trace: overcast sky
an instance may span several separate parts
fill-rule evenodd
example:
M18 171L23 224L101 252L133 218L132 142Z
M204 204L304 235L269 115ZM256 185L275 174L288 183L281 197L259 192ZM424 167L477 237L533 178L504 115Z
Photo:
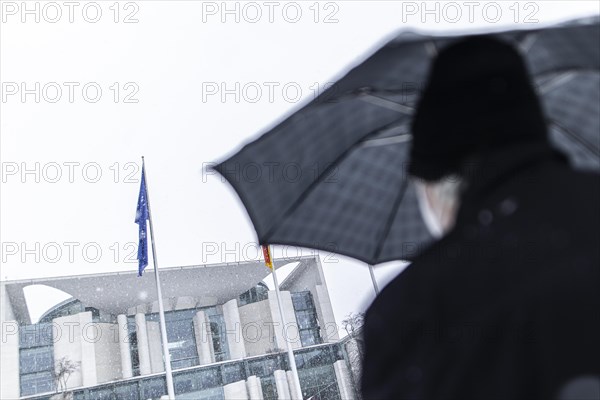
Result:
M137 227L133 222L139 186L140 156L145 155L160 266L165 267L257 259L254 230L234 191L217 176L203 174L205 164L221 160L311 99L329 83L401 29L416 29L426 32L480 32L517 26L526 29L572 18L600 14L598 1L496 2L427 2L428 14L420 2L369 1L303 2L227 2L227 10L221 2L180 1L88 2L27 2L28 13L19 2L3 1L0 45L2 190L1 199L2 280L133 270L137 268L133 244L137 242ZM350 312L362 311L374 297L366 266L341 256L321 254L337 321ZM398 262L377 271L382 284L402 269ZM38 296L35 314L45 310L56 296ZM298 248L277 249L276 254L299 255Z

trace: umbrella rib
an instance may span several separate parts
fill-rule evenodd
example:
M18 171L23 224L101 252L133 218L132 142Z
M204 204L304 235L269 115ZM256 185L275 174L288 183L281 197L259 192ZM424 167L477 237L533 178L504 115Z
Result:
M331 162L325 170L314 180L310 184L300 195L294 202L282 215L279 221L282 221L289 217L308 196L333 170L335 168L354 150L359 148L364 144L363 140L359 140L354 143L347 149L338 155L333 162ZM263 236L261 242L265 243L269 243L269 238L279 226L274 223ZM397 121L394 121L366 134L365 136L369 136L390 128L397 124Z
M369 139L362 141L362 147L371 147L384 146L394 144L403 143L412 140L412 134L408 133L402 133L397 135L381 138Z
M409 179L407 176L402 182L401 187L392 207L391 213L386 221L384 228L382 237L377 244L373 259L373 263L376 263L379 258L380 254L383 249L384 244L388 237L391 230L392 226L408 187ZM402 176L406 176L403 173Z
M571 71L560 73L556 76L548 81L537 87L539 94L544 95L549 92L560 86L569 82L575 77L575 73Z
M407 90L403 88L386 89L382 88L375 88L371 86L365 86L344 93L335 99L336 101L344 100L347 98L355 98L361 96L370 97L371 99L365 98L361 100L369 102L378 105L384 102L388 103L389 106L381 104L384 108L389 108L395 111L413 113L414 111L414 107L393 101L380 96L388 95L403 94ZM534 74L530 74L532 78L537 79L552 74L561 74L561 76L565 74L594 73L598 73L598 70L593 67L586 66L578 67L568 66L570 67L561 67L548 70ZM311 106L317 106L322 103L316 103ZM551 79L552 82L557 77ZM333 101L334 99L330 99L327 101Z
M593 144L589 142L583 138L573 133L573 132L559 124L554 120L550 120L550 123L566 136L570 137L573 140L578 143L594 155L600 158L600 150L596 149Z
M525 54L530 50L534 43L538 40L539 32L540 31L532 31L534 32L529 32L524 35L520 38L516 38L518 48L522 51L523 54Z
M394 111L410 115L414 112L413 108L375 95L371 93L366 94L361 94L360 99L366 102Z

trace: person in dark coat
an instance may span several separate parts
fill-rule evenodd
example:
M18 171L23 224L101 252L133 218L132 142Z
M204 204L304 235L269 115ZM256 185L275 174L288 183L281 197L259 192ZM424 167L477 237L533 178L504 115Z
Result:
M600 175L576 171L549 142L547 125L538 99L520 54L509 44L483 35L458 41L438 53L413 120L413 140L409 173L417 180L424 217L440 237L381 292L367 312L364 327L365 352L362 385L364 399L517 400L600 399Z

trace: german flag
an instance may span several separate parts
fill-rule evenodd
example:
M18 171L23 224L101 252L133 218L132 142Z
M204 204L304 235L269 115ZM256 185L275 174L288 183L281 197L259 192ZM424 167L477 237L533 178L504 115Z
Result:
M264 257L265 265L272 270L273 270L273 264L269 245L264 245L260 246L262 247Z

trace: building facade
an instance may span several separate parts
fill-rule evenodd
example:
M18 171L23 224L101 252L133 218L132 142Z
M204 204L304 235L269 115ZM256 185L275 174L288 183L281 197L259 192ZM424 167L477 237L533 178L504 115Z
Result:
M292 270L280 285L286 324L281 321L275 294L262 282L271 272L259 261L170 268L161 269L168 343L177 399L357 399L356 381L345 341L340 341L319 257L304 257L293 260L275 260L276 269L293 262ZM138 279L135 272L74 276L2 283L1 399L50 399L58 392L70 392L74 399L160 399L166 392L157 300L152 271ZM23 289L32 285L49 286L63 291L73 297L53 307L33 324L27 309ZM301 382L302 394L293 393L286 349L286 340L292 344Z

